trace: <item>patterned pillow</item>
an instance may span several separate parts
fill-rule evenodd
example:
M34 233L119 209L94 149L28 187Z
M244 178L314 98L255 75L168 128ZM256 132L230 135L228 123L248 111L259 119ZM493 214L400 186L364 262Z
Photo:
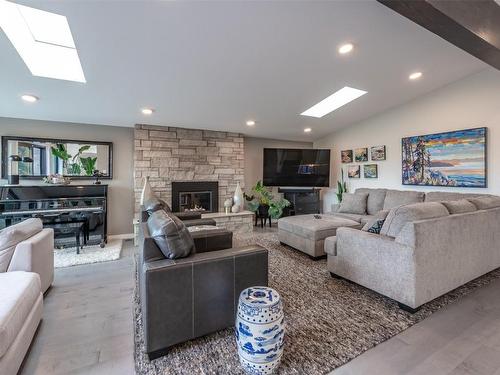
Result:
M378 219L380 220L376 220L375 223L373 223L371 227L367 229L367 232L376 234L380 234L381 229L385 221L385 219Z

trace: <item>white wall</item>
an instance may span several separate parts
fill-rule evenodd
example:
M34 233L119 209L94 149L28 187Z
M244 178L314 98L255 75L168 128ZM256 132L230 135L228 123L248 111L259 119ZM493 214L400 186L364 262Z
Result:
M312 148L313 144L312 142L302 142L286 141L262 138L245 137L244 142L244 171L245 191L250 191L257 181L263 179L263 148Z
M327 137L314 142L314 147L332 147L331 188L323 190L323 207L326 212L336 200L334 189L341 169L340 151L350 149L380 145L387 145L387 160L378 162L379 179L347 179L350 192L359 187L383 187L387 188L425 191L436 190L491 193L500 194L500 72L491 67L478 73L446 86L425 96L333 133ZM488 127L488 189L403 186L401 182L401 138L408 136L421 135L484 126ZM421 79L433 79L429 73ZM411 82L407 84L418 84L418 82ZM332 113L332 120L336 117Z
M103 184L109 184L108 221L108 234L112 235L132 233L133 205L133 128L68 123L44 121L4 118L0 117L0 136L21 136L30 137L71 139L80 140L113 142L113 180L103 180ZM21 184L41 184L41 181L25 180ZM91 179L78 181L82 183L92 183ZM0 184L5 184L7 180L0 180Z

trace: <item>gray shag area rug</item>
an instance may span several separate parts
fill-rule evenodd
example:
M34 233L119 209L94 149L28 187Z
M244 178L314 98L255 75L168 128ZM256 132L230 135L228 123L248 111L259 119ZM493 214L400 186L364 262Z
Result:
M356 284L332 278L326 268L326 260L313 261L307 256L279 243L276 233L256 233L245 237L235 237L234 246L256 243L269 250L269 285L279 292L284 302L286 325L285 348L278 374L325 374L346 363L366 351L403 331L422 320L441 308L500 276L500 268L461 287L425 305L415 314L409 314L399 309L396 302ZM150 362L144 350L142 319L136 287L134 300L135 308L135 361L137 374L244 374L239 364L233 328L228 329L175 346L166 356Z

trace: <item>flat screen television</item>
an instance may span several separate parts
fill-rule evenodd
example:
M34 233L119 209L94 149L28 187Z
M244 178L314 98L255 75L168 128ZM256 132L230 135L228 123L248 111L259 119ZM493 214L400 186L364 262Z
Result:
M288 149L264 148L263 183L266 186L295 187L329 187L330 162L330 149Z

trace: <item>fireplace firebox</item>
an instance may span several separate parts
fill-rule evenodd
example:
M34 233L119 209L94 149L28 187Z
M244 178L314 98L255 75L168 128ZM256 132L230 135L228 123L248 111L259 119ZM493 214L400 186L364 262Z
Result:
M172 210L175 212L193 211L210 212L218 212L218 182L208 181L192 181L190 182L172 182Z

